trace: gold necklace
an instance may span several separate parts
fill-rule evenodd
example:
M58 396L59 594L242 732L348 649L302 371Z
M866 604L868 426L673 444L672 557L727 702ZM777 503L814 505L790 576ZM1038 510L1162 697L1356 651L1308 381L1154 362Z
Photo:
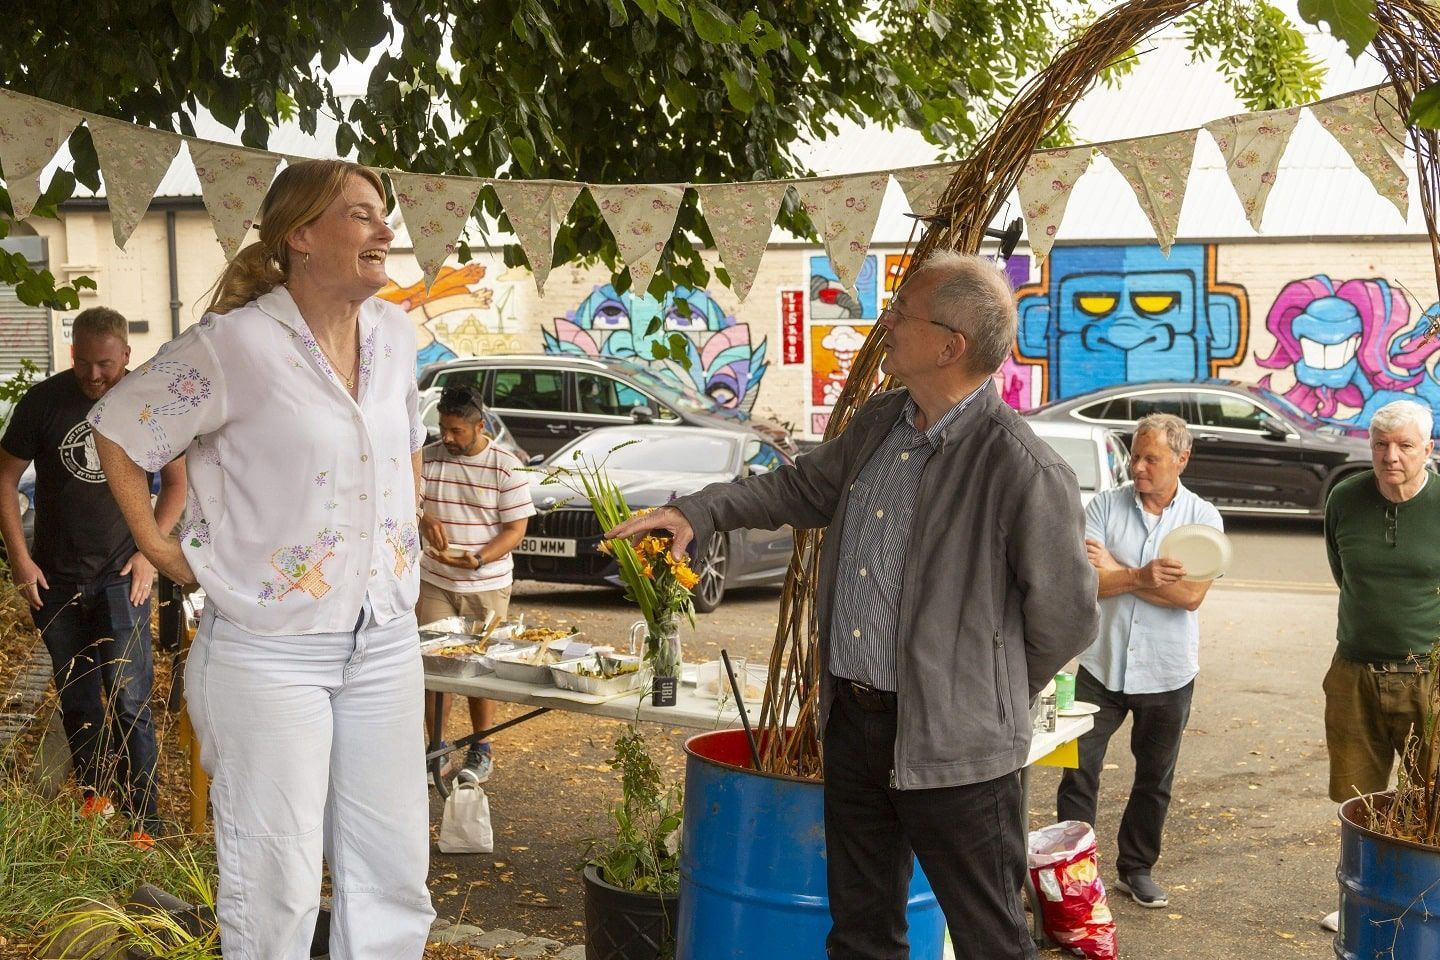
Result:
M340 371L340 367L331 354L317 339L315 342L325 357L332 371L342 380L349 391L353 392L355 388L355 378ZM356 362L351 366L352 372L358 363L358 356Z

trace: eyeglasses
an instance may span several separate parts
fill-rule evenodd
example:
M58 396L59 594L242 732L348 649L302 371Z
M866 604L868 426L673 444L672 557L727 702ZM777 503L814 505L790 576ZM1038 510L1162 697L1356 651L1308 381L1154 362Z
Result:
M1390 503L1385 510L1385 540L1387 545L1391 547L1396 546L1397 542L1398 511L1396 505Z
M892 315L901 321L914 320L920 320L921 318L915 316L904 312L895 307L892 300L891 304L887 305L882 312L881 316ZM924 321L940 327L949 333L956 333L960 332L944 323L928 318Z

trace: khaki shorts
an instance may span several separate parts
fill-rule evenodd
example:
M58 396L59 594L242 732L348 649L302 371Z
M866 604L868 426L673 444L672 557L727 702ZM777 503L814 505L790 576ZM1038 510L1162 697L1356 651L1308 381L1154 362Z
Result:
M1413 728L1418 739L1424 736L1426 708L1434 687L1434 677L1428 673L1377 673L1365 664L1347 660L1336 654L1324 680L1326 737L1330 763L1329 792L1331 801L1343 802L1358 795L1388 790L1396 756L1403 756L1408 736ZM1432 770L1433 759L1426 750L1419 755L1418 770Z
M489 591L473 592L456 592L422 580L416 610L417 622L422 626L450 616L467 616L483 618L494 616L504 617L508 614L511 586Z

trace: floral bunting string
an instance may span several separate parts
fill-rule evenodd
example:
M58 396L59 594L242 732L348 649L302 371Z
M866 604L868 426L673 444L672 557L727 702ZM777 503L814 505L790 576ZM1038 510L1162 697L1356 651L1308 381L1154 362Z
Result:
M666 244L673 230L685 189L683 185L592 185L588 187L615 239L622 258L630 269L632 295L644 296Z
M203 201L227 259L233 260L245 243L247 233L253 226L266 192L272 181L281 158L278 154L187 138L187 144L195 171L200 181Z
M815 180L795 181L794 185L804 207L821 236L835 275L845 289L852 289L869 246L889 179L888 172Z
M448 258L454 253L457 241L473 209L484 182L480 179L435 175L403 173L386 170L395 194L396 202L409 232L415 257L423 272L425 286L428 291Z
M115 243L123 249L149 207L155 193L181 146L182 138L172 133L139 126L104 117L91 117L86 120L96 150L110 208Z
M16 221L27 218L41 195L40 175L57 151L85 116L80 112L44 101L0 89L0 166L3 170Z
M960 163L951 163L907 168L893 171L893 176L902 189L913 213L921 215L932 215L936 213L945 189L960 167Z
M743 302L751 289L763 254L768 244L775 220L789 185L783 181L695 186L701 205L703 215L715 242L718 253L729 275L731 288L739 301Z
M1126 179L1155 231L1157 242L1166 255L1173 243L1193 159L1193 153L1198 131L1192 130L1103 145L1099 147Z
M1037 260L1045 258L1052 247L1073 188L1090 166L1095 151L1090 147L1078 147L1032 154L1017 182L1017 190L1031 249Z
M1404 127L1388 87L1310 105L1310 109L1323 126L1337 141L1369 180L1381 197L1392 203L1404 218L1408 212L1408 177L1399 162L1403 157L1403 144L1395 138L1403 133Z
M555 225L563 221L583 188L581 184L559 181L491 180L490 184L496 193L518 241L526 255L539 292L543 295L544 285L552 266L553 254L553 236Z
M1275 182L1280 161L1300 115L1299 107L1224 118L1205 125L1226 160L1227 173L1252 228L1259 232L1269 194Z

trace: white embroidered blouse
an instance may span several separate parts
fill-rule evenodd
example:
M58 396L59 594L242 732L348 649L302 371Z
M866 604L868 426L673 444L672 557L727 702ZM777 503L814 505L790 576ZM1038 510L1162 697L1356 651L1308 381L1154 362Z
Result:
M367 594L380 624L413 612L418 592L419 541L411 454L423 445L426 434L419 418L414 333L410 320L394 305L372 298L360 307L358 404L335 375L287 289L282 286L224 315L208 314L109 391L88 417L95 430L120 445L137 464L152 472L182 453L187 455L188 495L179 539L190 566L217 611L251 633L274 636L346 631L354 627Z

